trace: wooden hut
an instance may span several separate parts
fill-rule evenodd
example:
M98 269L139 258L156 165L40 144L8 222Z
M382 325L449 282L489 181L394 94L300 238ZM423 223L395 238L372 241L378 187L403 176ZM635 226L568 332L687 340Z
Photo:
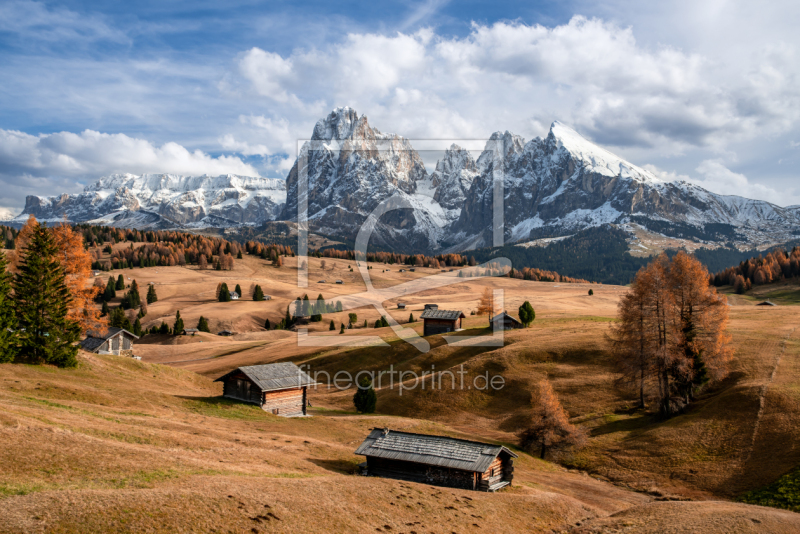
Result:
M771 307L777 306L776 304L771 302L772 301L766 300L768 301L764 301L757 304L757 306L773 306Z
M406 304L404 303L397 303L397 308L400 309L404 309L406 308Z
M504 312L497 315L490 320L493 331L502 330L506 330L522 328L524 326L520 321Z
M420 316L423 321L424 336L453 332L461 328L461 320L466 317L461 311L453 310L449 310L429 309L426 304L426 308Z
M183 336L184 335L189 335L193 336L199 333L199 329L195 328L186 328L181 332Z
M88 331L87 336L84 340L80 342L80 346L84 351L100 354L111 354L127 356L133 356L133 341L140 339L136 335L124 329L116 327L109 327L105 333L96 331Z
M229 330L223 330L219 332L216 334L219 336L229 337L227 336L233 336L235 333Z
M366 457L366 462L362 466L362 472L367 475L405 480L433 485L481 491L495 491L511 484L513 477L513 460L517 455L503 446L439 436L418 434L375 428L354 453Z
M216 379L217 382L223 382L223 397L230 398L251 403L258 404L262 409L275 415L287 417L307 415L307 387L317 384L314 380L294 364L289 362L280 363L240 367Z

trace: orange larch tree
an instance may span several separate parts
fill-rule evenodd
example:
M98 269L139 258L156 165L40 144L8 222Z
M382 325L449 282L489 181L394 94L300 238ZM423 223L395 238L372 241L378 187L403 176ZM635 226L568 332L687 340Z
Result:
M68 319L79 323L83 331L90 330L105 331L107 327L106 320L100 316L100 311L95 304L95 299L102 288L92 283L92 255L84 248L82 234L74 231L66 221L52 229L55 241L59 251L59 259L66 275L65 282L73 299L68 314Z
M562 407L558 398L549 381L545 379L539 384L537 393L533 395L531 401L533 407L529 424L518 434L521 448L531 452L539 448L540 458L544 458L547 451L553 448L567 448L580 447L585 443L586 437L584 430L570 423L566 410Z

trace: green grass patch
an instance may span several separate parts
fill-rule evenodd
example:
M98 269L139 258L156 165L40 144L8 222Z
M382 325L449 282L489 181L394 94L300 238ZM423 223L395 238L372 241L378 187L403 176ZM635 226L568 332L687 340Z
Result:
M268 418L268 414L257 405L240 402L220 397L206 397L202 398L185 400L186 407L193 412L205 416L237 420L258 421L263 421ZM275 417L275 420L285 421L288 419Z
M0 497L5 497L27 495L45 489L45 485L36 483L20 483L16 484L12 483L0 483Z
M771 484L761 489L751 491L739 497L740 501L745 503L784 509L790 510L796 512L800 512L800 469L795 469L794 471L783 476Z

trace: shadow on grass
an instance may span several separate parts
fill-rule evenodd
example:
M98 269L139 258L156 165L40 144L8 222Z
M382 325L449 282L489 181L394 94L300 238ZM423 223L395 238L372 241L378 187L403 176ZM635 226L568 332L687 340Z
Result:
M308 460L318 466L329 471L341 474L355 474L358 470L358 461L354 460L336 460L313 458L309 458Z
M656 415L650 414L643 414L639 416L615 420L596 427L592 429L590 435L593 437L620 432L627 432L642 429L652 424L660 421Z

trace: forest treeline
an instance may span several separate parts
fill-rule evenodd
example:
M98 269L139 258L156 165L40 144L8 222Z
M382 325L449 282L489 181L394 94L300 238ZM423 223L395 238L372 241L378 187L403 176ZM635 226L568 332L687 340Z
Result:
M800 277L800 247L793 247L790 252L785 249L775 249L765 254L742 261L739 265L722 270L710 277L711 284L718 287L728 285L733 286L736 292L740 294L745 292L755 285L763 285Z
M477 261L474 256L470 256L454 253L431 256L420 254L408 254L380 251L366 253L365 259L369 262L405 265L411 267L423 267L437 269L442 269L450 267L471 267L473 269L459 271L459 277L488 276L506 276L524 280L536 281L572 283L591 283L586 280L565 276L553 271L530 267L512 268L501 272L496 263L489 262L484 269L477 267ZM316 250L311 253L312 256L356 261L356 258L362 259L355 251L336 248L327 248L323 250Z

